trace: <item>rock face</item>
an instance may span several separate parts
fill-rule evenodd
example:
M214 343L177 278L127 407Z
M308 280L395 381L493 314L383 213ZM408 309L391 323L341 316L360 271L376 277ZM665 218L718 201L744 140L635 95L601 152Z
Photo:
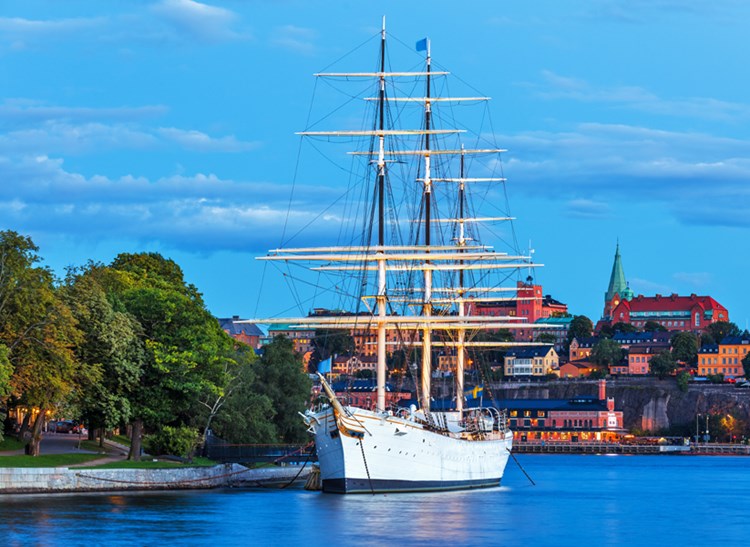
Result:
M694 431L696 416L710 414L720 416L731 414L744 426L750 426L750 389L738 388L731 384L691 384L686 392L679 391L674 377L663 380L649 377L639 378L621 378L607 380L607 397L614 397L616 410L623 410L624 427L629 430L635 429L653 432L682 427L689 431ZM526 383L506 382L492 386L492 395L497 398L516 399L567 399L581 395L598 396L598 380L556 380L542 383Z

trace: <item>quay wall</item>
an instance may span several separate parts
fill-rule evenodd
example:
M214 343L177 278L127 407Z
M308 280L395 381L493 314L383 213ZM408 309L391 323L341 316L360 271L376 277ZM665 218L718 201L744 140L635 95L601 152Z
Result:
M300 472L300 467L273 467L250 469L238 464L224 464L210 467L195 467L175 469L99 469L77 468L0 468L0 494L39 493L60 493L110 491L145 490L202 489L236 486L255 486L293 480Z

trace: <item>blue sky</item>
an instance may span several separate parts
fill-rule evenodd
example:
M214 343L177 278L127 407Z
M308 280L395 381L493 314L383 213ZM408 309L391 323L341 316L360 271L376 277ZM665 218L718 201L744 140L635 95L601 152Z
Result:
M389 33L407 44L429 35L435 60L493 99L492 114L498 142L509 150L503 161L519 240L530 240L537 260L546 266L536 274L546 292L569 304L571 312L599 318L618 239L628 280L636 294L711 294L729 309L731 319L744 329L750 317L750 292L747 287L750 190L750 73L747 69L750 4L737 0L472 1L460 6L450 1L315 2L290 0L203 2L180 0L91 2L29 0L2 4L0 18L0 227L32 236L42 256L57 273L91 259L107 262L120 252L157 251L176 260L200 290L213 314L251 316L273 312L287 301L280 290L278 301L257 298L263 269L253 259L277 243L288 205L298 146L294 132L304 128L314 84L312 75L377 33L382 15L387 15ZM291 215L292 222L306 223L313 203L331 191L330 185L303 179Z

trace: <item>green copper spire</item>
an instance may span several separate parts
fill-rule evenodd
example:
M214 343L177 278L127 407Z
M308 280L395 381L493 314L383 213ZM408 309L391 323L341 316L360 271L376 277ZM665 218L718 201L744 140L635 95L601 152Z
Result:
M611 275L608 289L605 295L605 302L610 302L615 294L619 294L621 298L625 298L629 295L632 299L632 292L629 288L626 281L619 250L619 240L616 249L615 257Z

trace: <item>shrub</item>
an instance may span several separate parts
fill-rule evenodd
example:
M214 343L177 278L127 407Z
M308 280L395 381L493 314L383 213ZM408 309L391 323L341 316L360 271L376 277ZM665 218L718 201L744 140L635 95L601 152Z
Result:
M164 426L159 432L147 436L144 440L144 448L148 453L156 455L171 455L183 457L189 457L198 443L199 437L197 430L184 426L178 427Z
M688 372L682 371L677 376L677 386L681 392L687 392L688 390L690 375Z

